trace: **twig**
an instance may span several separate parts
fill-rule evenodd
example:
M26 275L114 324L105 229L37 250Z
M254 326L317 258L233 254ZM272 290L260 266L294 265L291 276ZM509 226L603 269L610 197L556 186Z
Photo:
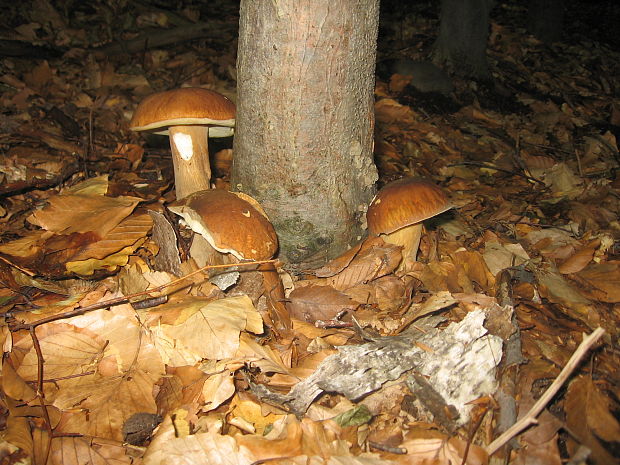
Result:
M368 441L368 444L371 448L390 453L400 455L407 455L407 449L399 447L394 447L384 444L372 441Z
M30 331L40 325L59 320L81 315L96 310L123 304L128 302L132 299L143 296L150 296L150 294L159 292L168 287L172 286L189 278L210 269L222 268L236 266L244 266L257 265L277 262L273 258L272 260L252 261L219 265L208 265L186 275L170 282L148 290L100 302L84 307L79 307L73 310L50 316L28 323L16 323L11 325L11 331L26 330Z
M490 444L486 447L486 451L490 456L511 439L526 428L533 424L537 423L536 417L537 417L566 381L577 366L582 358L605 332L600 326L589 335L585 337L558 376L541 397L523 417Z
M574 152L576 159L578 168L578 172L580 177L583 178L584 175L582 167L581 160L579 153L577 149L576 148Z
M36 335L36 327L31 327L29 331L37 357L37 373L36 394L42 411L44 422L44 426L48 434L47 441L47 446L45 450L44 461L41 463L47 463L51 449L51 444L54 434L48 409L46 404L43 384L44 376L44 360L41 347L38 339Z

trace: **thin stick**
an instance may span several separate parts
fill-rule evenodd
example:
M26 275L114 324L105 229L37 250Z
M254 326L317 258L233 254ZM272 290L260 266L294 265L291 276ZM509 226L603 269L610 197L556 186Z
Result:
M583 357L605 332L600 326L593 332L584 338L556 379L554 381L540 398L525 415L490 444L486 447L486 451L490 456L511 439L532 424L537 423L536 417L537 417L566 381L577 366Z
M28 330L47 323L77 316L93 311L126 303L133 299L142 296L150 296L150 294L159 292L166 288L174 285L209 269L213 269L240 266L260 265L267 263L276 263L276 259L267 260L253 261L218 265L207 265L182 277L157 287L140 292L121 297L111 299L83 307L79 307L73 310L42 318L38 320L28 323L13 323L10 327L11 331Z

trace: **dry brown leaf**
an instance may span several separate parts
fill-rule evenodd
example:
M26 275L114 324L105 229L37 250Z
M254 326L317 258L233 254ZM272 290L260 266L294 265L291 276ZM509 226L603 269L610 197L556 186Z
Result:
M59 432L74 433L78 432L88 435L117 440L123 440L121 429L125 421L136 412L156 413L157 409L153 396L153 386L156 380L152 374L140 369L133 369L128 372L112 376L102 376L98 375L76 378L74 384L64 387L59 392L54 404L62 409L69 409L74 414L69 414L57 429Z
M34 231L21 238L11 241L4 244L0 244L0 253L18 260L22 263L26 260L31 260L40 254L46 240L53 236L53 234L46 231Z
M224 362L209 361L200 368L208 375L203 385L202 392L203 401L201 409L204 413L215 409L234 395L235 391L234 378L234 373L241 365L237 363L236 366L229 367L228 365L235 365Z
M341 430L336 424L330 421L322 422L314 422L306 418L298 421L293 415L289 415L277 423L269 434L265 436L253 435L247 435L236 438L239 446L251 453L255 460L270 458L290 457L299 455L316 456L327 458L334 456L345 456L350 455L349 446L346 442L338 438Z
M245 295L227 298L205 303L204 299L200 299L188 297L181 302L160 306L162 310L181 308L183 313L181 322L172 325L162 324L152 328L157 337L157 344L166 363L173 366L192 365L201 359L218 360L234 357L240 344L240 333L245 330L259 335L263 330L262 318L253 305L249 297Z
M145 453L143 460L144 465L204 464L207 457L209 465L250 465L254 460L249 451L241 449L233 437L221 435L215 432L208 432L189 435L178 435L176 430L169 416L167 416L159 427Z
M482 255L478 251L462 250L457 250L452 254L452 258L457 267L461 268L469 281L477 283L486 293L493 293L493 288L495 284L495 279L489 270ZM461 273L459 270L459 281L466 292L474 292L473 285L469 291L466 287L471 285L461 278Z
M595 239L585 246L575 251L575 253L566 259L562 264L558 266L558 271L562 274L567 274L576 273L584 269L592 259L596 251L600 245L600 239Z
M279 353L274 350L268 345L259 343L255 338L246 333L241 333L239 347L236 356L242 359L252 367L260 368L263 373L280 373L285 374L289 373L290 367L284 363Z
M125 464L129 465L135 462L133 458L125 454L125 449L112 442L108 443L101 440L93 441L89 439L80 437L61 437L52 439L50 458L46 465L82 465L86 464L93 465L120 465Z
M372 281L366 284L358 284L343 291L347 295L357 302L366 306L372 306L374 315L377 313L377 309L382 312L393 312L399 309L405 300L406 296L405 285L401 279L393 275L387 275Z
M614 303L620 302L620 261L613 261L599 264L594 263L576 274L578 275L571 277L580 283L580 289L586 296L603 302Z
M78 332L74 326L63 324L53 324L46 327L50 333L39 341L45 364L45 379L57 379L60 386L70 385L76 382L65 378L75 376L90 377L83 375L88 372L94 372L97 361L102 355L106 344L105 340L89 332ZM28 381L36 381L38 372L38 358L34 348L30 347L17 371L22 378ZM27 343L25 339L21 342Z
M579 243L570 232L555 228L548 228L544 229L533 229L524 234L525 238L533 247L539 251L541 255L555 259L565 259L574 252L580 245ZM558 252L559 249L563 252Z
M200 395L203 384L207 377L205 373L193 366L175 367L168 368L166 375L159 384L159 391L156 398L156 402L161 412L171 412L185 405L197 405L197 400Z
M365 241L365 244L346 267L342 271L331 277L322 280L321 285L329 285L338 290L345 290L356 285L368 282L386 275L394 271L401 259L401 247L391 244L385 243L381 238L373 238Z
M118 143L114 153L129 160L131 167L135 170L139 165L142 160L144 153L144 147L134 144Z
M32 177L43 178L61 173L63 168L68 163L51 152L47 149L19 145L21 146L11 148L5 156L6 158L4 164L8 164L11 168L10 172L3 173L6 181L10 182L27 180Z
M112 357L117 370L128 370L135 366L153 374L155 380L165 374L165 368L155 344L154 338L139 324L136 312L130 304L114 306L114 311L98 310L68 320L71 324L97 334L97 336L107 342L104 357ZM99 300L109 299L108 294Z
M389 90L393 93L397 94L403 91L408 84L412 81L413 77L414 76L408 75L393 74L390 79L389 86Z
M374 148L375 157L381 158L384 162L391 161L397 161L402 160L402 155L394 145L389 142L382 139L375 142L375 150Z
M36 393L32 387L22 378L16 373L8 359L3 360L2 379L2 391L8 396L16 400L28 402L35 398Z
M616 209L610 208L603 204L592 202L587 203L574 201L569 204L567 214L568 218L578 225L580 229L597 233L603 229L609 228L613 228L618 219L618 213Z
M548 266L544 269L539 267L533 270L539 284L540 295L554 303L560 304L562 309L570 316L591 326L597 325L600 317L595 306L566 281L553 267Z
M42 94L46 94L46 89L52 80L53 74L48 62L45 60L32 68L32 70L24 75L24 80L28 85L31 88Z
M18 417L12 415L8 416L4 433L3 440L12 445L20 449L30 457L34 456L35 445L33 442L32 432L31 428L30 421L27 417Z
M273 424L277 421L282 419L285 415L277 415L273 413L264 413L262 405L246 395L237 394L232 401L230 405L230 411L232 415L242 418L254 426L256 433L260 435L264 433L266 428Z
M120 74L115 71L111 63L106 63L101 72L101 86L112 87L117 87L123 89L132 89L137 88L150 89L150 85L149 82L143 74Z
M543 442L541 441L534 443L524 441L524 446L514 452L516 457L512 463L519 464L533 464L556 465L561 465L564 463L560 455L559 449L557 444L559 435L555 434L549 439ZM534 428L529 431L536 431Z
M433 438L417 438L405 440L399 447L406 449L408 453L405 455L391 456L392 460L397 463L404 465L447 465L462 464L467 444L465 441L455 437L450 438L446 437L437 437ZM484 449L472 443L469 447L465 464L470 465L486 465L488 462L488 457Z
M32 428L32 437L34 445L34 450L30 457L33 457L36 464L44 463L44 459L48 457L49 445L50 447L49 438L49 434L47 430L40 428Z
M496 241L486 241L483 256L485 262L491 274L495 276L504 269L522 264L530 258L527 253L520 244L502 244Z
M404 323L407 325L421 317L438 311L447 309L458 301L452 295L452 294L446 291L440 291L431 295L431 297L421 304L412 304L405 316Z
M343 332L333 328L318 328L313 324L303 321L295 319L293 321L295 333L306 338L313 340L320 338L326 341L329 346L336 346L345 345L347 341L351 338L351 334L344 334Z
M446 289L450 292L462 292L463 290L459 282L457 275L457 268L453 263L449 262L432 261L427 264L419 264L420 269L417 269L411 274L421 281L426 289L433 292L445 291Z
M99 269L107 269L114 270L119 266L127 264L129 257L145 240L153 224L151 218L148 214L130 215L108 233L103 239L85 246L78 250L76 255L72 255L66 264L67 271L84 276L89 276Z
M279 459L272 462L275 465L393 465L390 461L381 459L375 454L366 453L358 456L336 456L326 457L314 456L310 457L303 455L295 457Z
M108 192L109 186L109 174L104 174L102 175L90 178L71 186L67 187L62 190L62 194L97 196L103 196Z
M535 460L539 460L543 463L551 465L561 465L561 459L557 443L558 432L563 425L561 421L545 409L537 418L537 423L533 425L521 435L520 441L523 446L518 455L522 463L536 463ZM518 409L518 416L523 417L534 405L537 400L534 395L534 384L546 379L551 379L557 376L557 367L544 360L538 360L533 362L520 372L517 385Z
M568 165L564 163L556 163L555 165L544 173L543 180L551 189L555 197L567 198L572 199L577 197L584 192L583 181L580 177L576 176Z
M337 315L344 311L351 312L356 310L359 304L343 293L330 286L309 286L298 288L291 292L287 306L292 317L304 321L313 322L317 320L330 320L335 319Z
M602 394L590 377L580 376L569 384L566 396L565 409L567 416L566 420L572 435L577 437L579 441L591 449L594 460L601 464L609 464L620 463L620 458L614 455L612 451L605 448L601 441L612 442L620 442L620 425L610 410L609 399Z
M339 256L317 269L312 273L319 278L325 278L333 276L345 269L368 241L364 241L355 245Z
M24 136L37 140L39 140L54 149L74 154L82 154L83 150L80 146L69 141L64 137L53 134L34 127L30 124L24 124L19 129L19 133Z
M388 124L395 123L402 125L413 124L415 120L414 113L410 107L402 105L392 99L385 98L378 101L375 105L375 116L378 123Z
M158 353L146 333L140 327L130 306L116 307L114 312L99 310L68 320L71 324L56 323L42 326L37 333L45 362L44 375L46 379L54 379L55 383L45 383L47 397L60 409L69 409L57 431L73 433L78 432L109 438L121 439L121 428L125 419L135 412L154 412L153 385L164 373L164 368ZM26 339L22 339L17 346L31 349L26 353L18 370L24 376L36 379L37 359L35 351L30 347Z
M468 106L463 108L460 112L468 117L481 122L491 127L501 127L502 123L502 119L501 115L489 110L482 111L481 109L473 106Z
M526 164L530 171L533 171L549 169L555 165L556 161L555 159L549 156L539 155L533 155L525 151L521 151L521 156Z
M95 232L100 238L104 237L124 219L129 216L141 199L134 197L123 196L115 198L97 195L58 195L48 199L48 205L32 214L28 219L28 221L46 230L60 234Z

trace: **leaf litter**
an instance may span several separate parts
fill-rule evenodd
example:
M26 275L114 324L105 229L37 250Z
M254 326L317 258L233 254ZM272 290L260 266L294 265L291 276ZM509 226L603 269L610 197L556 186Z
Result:
M586 455L595 463L617 463L619 441L618 312L620 277L618 254L618 134L620 103L611 93L620 74L618 52L586 40L548 46L494 19L488 53L498 84L514 98L502 100L482 91L476 100L466 82L455 79L454 101L422 99L398 76L376 82L376 158L383 183L405 176L423 176L445 187L458 208L426 223L418 260L399 272L400 247L369 238L311 275L289 275L284 266L266 288L255 265L236 265L237 276L225 286L215 285L190 259L189 232L171 223L167 235L153 233L154 217L171 198L172 171L167 146L143 140L128 131L128 122L138 100L155 91L187 85L202 85L234 98L236 10L214 1L226 21L205 21L224 35L179 43L183 36L156 48L140 46L141 59L116 52L110 26L115 15L126 20L127 37L148 33L146 26L176 32L201 17L196 6L174 13L137 4L114 11L100 1L70 17L45 0L37 0L25 22L13 30L23 42L48 45L43 57L2 59L2 150L0 201L0 301L2 312L3 453L12 464L27 456L35 463L257 463L487 463L501 433L520 421L522 428L509 437L512 454L503 445L496 454L510 454L510 463L556 463ZM230 146L215 152L216 187L228 188L231 156ZM563 388L531 416L532 407L565 375ZM428 30L431 38L435 25L420 20L400 31ZM274 325L282 316L282 304L292 317L292 327ZM600 326L607 332L599 342L584 337ZM570 358L577 349L587 356L586 364ZM583 65L585 59L598 62L596 73Z

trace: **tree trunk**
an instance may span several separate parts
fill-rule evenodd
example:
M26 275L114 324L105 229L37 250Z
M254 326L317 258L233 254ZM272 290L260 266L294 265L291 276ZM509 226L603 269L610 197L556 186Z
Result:
M280 238L280 258L290 263L312 266L338 255L360 239L365 233L365 210L372 199L377 173L372 157L374 120L373 97L378 19L378 0L289 0L267 1L241 0L239 47L237 66L238 100L231 187L257 198L266 211Z
M453 72L460 75L477 79L490 79L491 75L489 71L486 55L486 49L489 30L489 14L493 4L493 0L442 0L441 6L439 35L434 45L434 61L444 64Z

